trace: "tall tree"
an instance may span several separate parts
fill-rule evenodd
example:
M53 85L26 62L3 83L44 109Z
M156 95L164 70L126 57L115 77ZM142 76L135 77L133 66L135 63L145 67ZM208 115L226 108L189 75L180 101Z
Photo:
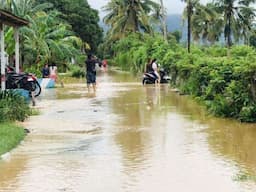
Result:
M24 50L26 54L26 58L30 60L29 64L41 64L46 62L60 60L64 61L65 59L69 59L79 54L81 44L81 40L77 37L73 35L73 34L69 29L70 27L66 24L62 23L58 18L58 12L54 11L48 13L42 12L37 12L35 16L29 19L30 23L30 27L24 27L21 31L24 36Z
M206 6L199 4L196 5L194 13L192 16L191 21L192 26L193 26L192 30L192 34L193 40L198 41L202 40L206 43L210 42L211 43L218 41L220 37L222 32L223 20L221 14L217 13L213 4L209 2Z
M156 12L160 10L159 8L160 8L159 4L151 0L111 0L103 9L107 14L104 18L104 22L110 26L111 27L110 32L110 33L113 37L117 39L130 33L131 32L137 32L142 31L148 33L153 33L153 31L152 27L150 23L150 14L156 11Z
M12 10L11 8L12 13L16 15L24 18L28 18L34 16L37 12L41 11L45 11L45 10L50 8L53 6L49 3L35 4L36 0L12 0L12 6L11 4Z
M167 43L167 30L166 17L165 6L164 8L163 0L160 0L161 8L162 19L162 23L163 33L164 39Z
M88 0L37 0L38 3L48 2L53 4L53 8L56 9L62 13L62 19L66 20L72 27L72 28L79 37L85 42L89 44L93 52L95 52L99 43L102 42L103 35L103 31L99 24L98 25L100 18L99 20L98 11L96 10L91 8L87 1Z
M251 4L255 2L255 0L215 0L216 9L219 13L223 14L224 22L224 34L227 46L229 49L232 45L232 38L233 36L235 40L238 40L242 32L242 29L246 30L249 29L252 24L252 19L254 16L253 8L249 7Z
M195 5L196 6L199 2L199 0L180 0L186 2L186 4L187 4L184 12L186 16L187 22L187 49L190 54L191 38L191 29L192 31L191 22L191 18L194 12Z

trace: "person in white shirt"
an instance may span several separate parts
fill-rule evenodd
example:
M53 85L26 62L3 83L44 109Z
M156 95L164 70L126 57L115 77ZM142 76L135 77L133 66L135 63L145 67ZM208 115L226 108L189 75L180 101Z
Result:
M161 78L160 80L160 76L158 72L158 64L156 63L156 59L153 59L152 62L152 68L154 72L154 74L155 74L157 78L155 82L156 83L158 83L159 85Z
M48 76L55 81L53 82L56 82L57 78L57 67L55 63L53 63L49 68L50 75Z

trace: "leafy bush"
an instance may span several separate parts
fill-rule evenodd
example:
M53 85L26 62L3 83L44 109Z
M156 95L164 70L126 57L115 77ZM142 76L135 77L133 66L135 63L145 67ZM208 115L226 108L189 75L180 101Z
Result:
M255 54L255 52L254 48L247 46L243 46L239 45L241 46L233 46L231 50L231 55L234 57L246 57L251 54Z
M85 75L85 69L81 68L81 67L76 65L70 64L69 66L69 70L71 74L71 77L75 77L78 78L86 76Z
M249 106L244 106L241 110L239 114L239 119L243 122L255 122L256 106L256 104Z
M18 94L14 91L13 90L9 90L7 91L1 91L0 94L0 122L12 121L16 121L16 120L20 121L24 121L30 114L31 111L30 110L29 106L24 97Z

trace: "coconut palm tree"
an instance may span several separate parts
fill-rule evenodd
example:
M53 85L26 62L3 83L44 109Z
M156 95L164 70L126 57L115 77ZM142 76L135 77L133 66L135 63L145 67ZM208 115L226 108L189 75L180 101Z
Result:
M52 11L47 13L43 11L53 5L49 4L50 3L35 4L35 0L8 0L10 7L10 11L16 15L25 18L29 21L29 26L21 28L20 31L21 36L20 41L22 41L21 46L22 52L22 56L25 57L28 64L39 64L50 60L54 61L59 60L64 61L81 54L81 48L83 44L80 38L78 38L70 31L71 27L58 19L60 14L56 11ZM6 41L7 51L11 57L14 53L13 28L7 28L7 31L5 35ZM5 4L8 2L5 0Z
M24 37L24 49L25 53L35 59L31 62L37 65L47 62L50 60L52 61L58 59L65 60L80 54L80 50L83 42L70 31L68 29L71 27L66 24L60 23L57 17L58 12L52 12L48 13L42 12L38 12L35 18L29 18L30 26L22 28L22 33Z
M242 9L241 10L241 14L243 15L242 19L243 18L240 22L239 26L241 26L241 35L243 38L245 44L249 44L249 38L253 31L252 32L252 27L254 23L255 16L255 8L247 6Z
M110 32L111 30L111 35L117 39L121 38L121 37L125 36L131 32L138 32L142 31L148 33L153 33L153 30L149 21L150 19L150 13L155 10L159 10L159 4L151 0L111 0L103 9L107 14L104 18L104 22L111 27Z
M163 0L160 0L161 8L162 19L162 23L163 33L164 39L167 43L167 30L166 17L165 8L164 7Z
M28 15L29 16L33 16L36 13L40 11L45 11L47 9L52 7L52 4L48 3L37 4L36 5L35 0L12 0L12 13L18 16L22 17L26 19Z
M194 12L195 7L198 3L199 5L199 0L180 0L186 3L187 4L185 9L184 12L185 16L186 14L187 24L187 49L190 54L191 35L192 28L191 25L191 19Z
M193 40L197 41L202 40L206 43L208 42L213 43L219 40L219 36L220 37L222 32L223 20L221 15L216 12L214 8L215 8L213 4L209 3L205 6L201 4L198 4L195 8L194 14L193 14L191 19L191 23L193 27L192 30L192 34Z
M253 8L250 7L251 4L255 2L255 0L216 0L215 2L216 10L223 15L224 21L224 35L228 49L232 46L232 38L233 36L234 40L238 40L242 32L245 36L246 33L244 32L249 30L251 25L252 25L252 18L254 18L254 13Z
M50 5L52 4L46 3L40 5L36 5L35 7L35 0L2 0L5 7L10 7L7 9L15 15L26 19L30 19L31 20L35 14L39 11L43 11L48 8L52 6ZM10 53L8 54L13 56L15 48L14 50L15 43L13 40L14 29L11 27L6 27L6 29L5 38L7 43L6 46L7 52ZM21 41L23 41L22 37L21 36Z

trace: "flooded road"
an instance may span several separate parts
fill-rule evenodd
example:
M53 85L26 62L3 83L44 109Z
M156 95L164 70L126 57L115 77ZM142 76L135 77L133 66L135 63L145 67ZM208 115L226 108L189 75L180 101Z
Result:
M65 84L65 87L45 90L38 100L37 104L41 111L41 115L32 117L24 124L31 132L20 146L11 152L11 155L0 161L0 192L57 192L61 191L76 192L157 192L251 192L256 191L256 152L254 148L256 141L256 124L243 124L233 121L214 118L207 115L204 110L186 96L182 96L172 91L168 85L157 87L151 85L143 87L138 80L125 73L107 72L98 75L98 88L96 94L88 94L83 80L77 80L72 84Z

